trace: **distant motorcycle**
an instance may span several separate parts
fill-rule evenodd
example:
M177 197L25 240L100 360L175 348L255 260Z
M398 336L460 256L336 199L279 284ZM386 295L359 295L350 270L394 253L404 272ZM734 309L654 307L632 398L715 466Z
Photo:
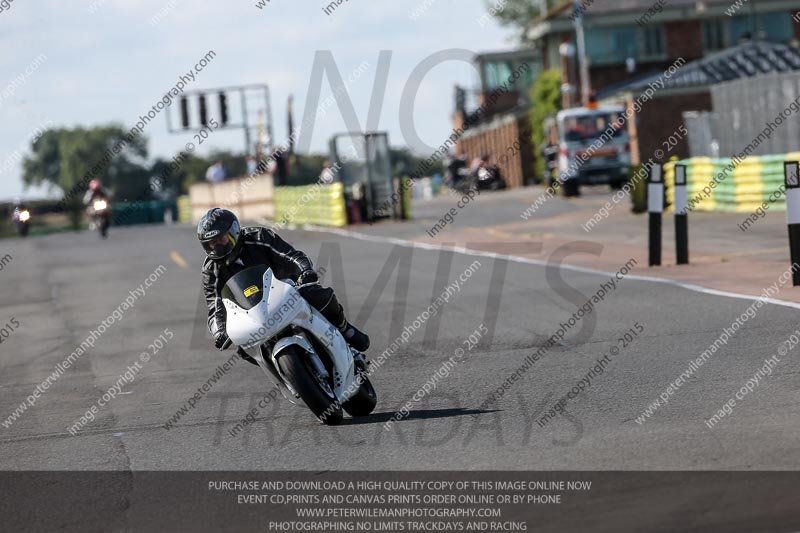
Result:
M107 200L101 199L95 199L92 203L88 210L91 222L89 228L93 230L97 228L102 238L106 238L110 221L109 218L109 206Z
M476 172L476 182L479 189L486 190L494 190L505 189L507 185L501 174L499 167L496 165L490 165L479 167Z
M472 173L464 157L454 159L448 164L446 171L446 181L452 189L461 192L466 192L474 189L475 185L472 178Z
M350 347L338 330L302 297L291 280L283 281L274 277L272 270L263 265L248 268L233 276L222 289L222 301L227 313L226 331L232 342L257 363L290 402L300 399L325 425L338 425L343 419L342 408L354 417L369 415L377 404L377 395L367 375L367 363L362 355Z
M29 231L30 221L31 216L29 209L24 209L20 210L16 210L13 215L12 220L14 226L18 234L23 238L27 236Z

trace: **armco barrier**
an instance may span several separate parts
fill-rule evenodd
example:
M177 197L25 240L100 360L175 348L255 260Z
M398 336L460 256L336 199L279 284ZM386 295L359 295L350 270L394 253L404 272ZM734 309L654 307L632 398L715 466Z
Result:
M783 183L784 161L800 161L800 152L793 153L762 156L751 156L736 165L732 159L699 157L678 161L671 161L664 164L666 195L669 206L666 211L672 212L674 202L674 168L676 164L687 165L687 190L690 211L731 212L751 212L762 205ZM781 195L778 199L773 198L770 209L785 210L785 198ZM711 194L707 196L704 190L715 177L724 175L711 190ZM735 167L730 171L731 164Z
M341 227L347 225L347 219L343 183L337 183L326 185L317 183L309 186L281 186L275 188L274 197L275 221L279 223L310 224Z

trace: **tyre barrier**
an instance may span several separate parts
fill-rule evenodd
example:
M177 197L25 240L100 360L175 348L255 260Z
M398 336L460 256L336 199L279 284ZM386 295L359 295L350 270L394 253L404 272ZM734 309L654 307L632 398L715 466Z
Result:
M192 217L192 209L190 197L188 195L184 195L177 198L178 218L178 223L190 224L193 222Z
M307 186L283 186L275 187L274 194L275 222L289 224L311 224L325 226L343 227L347 225L347 219L343 184L338 182L329 185L318 183Z
M752 212L764 202L770 202L771 208L780 211L786 210L784 194L775 192L780 191L784 182L784 163L788 161L800 161L800 152L793 153L762 156L751 156L743 160L737 159L698 157L677 161L672 161L664 163L664 180L668 206L665 211L673 212L675 200L674 191L675 165L686 165L689 211L726 212Z

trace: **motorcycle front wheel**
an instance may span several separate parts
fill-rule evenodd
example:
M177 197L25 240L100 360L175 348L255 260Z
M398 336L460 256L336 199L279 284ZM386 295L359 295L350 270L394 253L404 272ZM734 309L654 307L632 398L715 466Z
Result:
M321 383L322 378L317 376L312 366L297 346L287 346L276 359L286 379L297 394L321 422L327 425L339 425L343 418L342 407L335 398L329 385Z
M361 374L362 381L358 391L349 399L343 403L344 410L353 417L366 416L372 413L376 406L377 402L377 394L374 388L366 374Z

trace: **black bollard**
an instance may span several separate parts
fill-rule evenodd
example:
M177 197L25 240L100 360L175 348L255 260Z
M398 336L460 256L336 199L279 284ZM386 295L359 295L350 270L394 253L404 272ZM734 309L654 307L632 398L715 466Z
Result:
M664 196L663 167L661 163L654 163L650 168L648 175L648 185L647 189L648 197L649 227L649 266L661 266L662 237L662 217L664 205Z
M674 195L675 225L676 261L678 265L689 263L688 235L687 186L686 165L675 165Z

